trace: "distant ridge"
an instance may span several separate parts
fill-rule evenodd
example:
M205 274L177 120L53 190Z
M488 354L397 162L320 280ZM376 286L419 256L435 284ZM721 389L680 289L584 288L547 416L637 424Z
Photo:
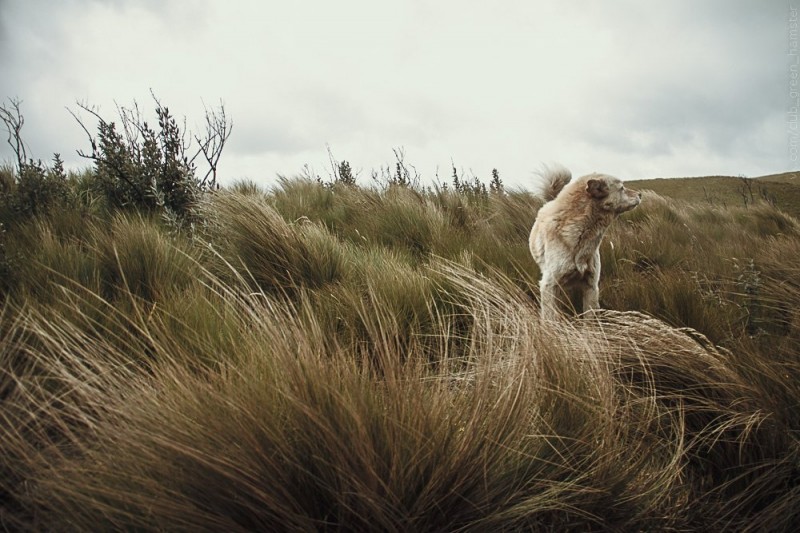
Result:
M762 176L755 178L760 180L787 183L791 183L800 184L800 170L796 171L788 172L778 174L774 174Z
M724 206L745 206L744 193L749 203L752 196L756 201L768 199L779 209L790 215L800 218L800 170L781 173L761 176L752 178L751 190L745 190L746 186L741 177L725 176L685 177L632 180L625 181L630 187L653 191L658 194L678 200Z

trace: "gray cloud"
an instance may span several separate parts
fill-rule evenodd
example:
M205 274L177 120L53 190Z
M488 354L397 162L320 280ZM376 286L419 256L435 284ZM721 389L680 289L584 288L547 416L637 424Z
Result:
M600 20L599 27L611 27L614 57L608 57L608 67L621 73L604 86L589 107L594 121L583 121L582 135L585 143L630 157L658 157L678 160L687 157L687 151L708 151L708 161L730 159L732 164L739 164L751 152L751 167L782 169L787 165L784 148L775 132L784 127L780 116L785 104L786 72L784 61L786 46L785 26L787 15L780 3L726 2L685 3L677 2L653 7L629 4L618 8L611 18L594 5L588 6ZM759 145L757 135L766 135L779 143L768 149ZM627 20L622 14L630 9Z
M73 150L86 146L84 135L64 109L79 98L113 114L115 103L148 102L151 87L177 114L186 114L188 125L202 123L202 103L223 99L236 126L223 162L232 179L245 175L269 183L276 174L294 174L306 163L326 166L326 145L365 170L391 160L393 147L404 146L409 157L426 176L449 165L451 158L484 176L497 166L510 182L523 184L539 162L559 159L576 171L600 169L637 176L718 173L766 173L789 169L786 145L788 7L781 2L722 1L642 3L631 0L600 4L586 0L562 5L554 0L514 1L498 6L470 2L397 3L387 6L366 0L306 5L250 1L195 3L190 11L180 1L70 0L59 2L5 0L0 5L4 41L0 55L0 96L20 96L24 101L26 140L39 158L58 150L79 166ZM0 159L9 157L6 146L0 148Z

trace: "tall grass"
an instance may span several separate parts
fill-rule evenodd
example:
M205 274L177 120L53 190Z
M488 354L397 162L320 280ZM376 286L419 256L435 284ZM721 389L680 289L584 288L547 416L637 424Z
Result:
M329 348L309 306L284 304L263 293L238 293L221 286L208 294L242 328L219 369L200 372L189 363L213 345L173 343L159 319L137 325L143 340L125 346L86 337L70 316L55 320L30 314L14 324L3 354L24 348L26 335L36 336L41 344L31 355L48 387L39 387L25 368L4 377L11 382L3 441L12 474L3 486L21 509L8 519L30 517L36 527L219 529L314 529L326 527L433 530L577 527L622 529L739 526L736 518L787 513L793 501L781 490L790 479L794 457L790 434L760 408L759 397L736 373L726 355L690 335L637 315L607 313L569 327L539 328L536 313L523 296L456 269L443 273L463 289L474 324L457 364L430 365L426 359L401 356L379 324L364 333L377 348L381 372L352 354L357 345ZM129 364L130 353L145 346L155 354L146 371ZM449 336L446 317L438 316L437 333L443 341Z
M43 220L16 229L7 245L30 265L9 284L0 318L0 521L5 528L27 530L316 530L457 531L518 530L791 530L800 509L799 385L800 287L794 262L800 249L800 228L794 219L764 207L748 210L690 207L647 194L641 207L618 221L601 249L604 269L602 304L612 309L550 325L539 322L536 298L537 271L527 253L526 235L539 204L523 192L472 199L450 191L369 190L288 180L271 193L244 184L212 196L204 208L208 223L191 235L172 231L159 221L127 215L94 220L85 231L58 231Z

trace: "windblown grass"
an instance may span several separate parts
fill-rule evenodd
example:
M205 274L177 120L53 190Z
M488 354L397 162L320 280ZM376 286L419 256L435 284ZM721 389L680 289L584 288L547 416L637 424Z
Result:
M731 358L691 332L682 332L643 316L609 312L555 329L539 327L535 309L517 292L451 267L437 267L463 294L472 326L462 348L432 366L413 337L400 354L387 323L395 316L378 316L363 335L373 349L369 359L355 357L360 344L330 348L307 300L292 305L263 293L239 293L220 285L206 293L208 304L242 328L236 337L221 328L204 334L225 336L225 342L177 342L162 319L142 316L126 346L87 336L77 317L19 315L3 345L4 358L22 350L33 363L3 375L8 408L3 431L5 490L17 504L16 513L5 517L37 527L184 529L316 529L320 528L445 530L573 527L626 529L743 526L764 515L790 523L791 495L783 490L793 474L796 450L790 434L762 408L762 398L731 368ZM447 316L432 316L439 341L452 346ZM372 313L387 312L386 296L372 292ZM131 353L148 351L148 366L130 365ZM202 371L192 362L215 358L220 365ZM208 353L226 346L227 354Z
M384 530L388 531L603 530L790 530L800 515L800 417L795 413L800 396L800 287L795 259L800 251L800 228L795 220L769 208L733 209L691 207L648 194L641 207L618 221L603 246L603 306L615 309L543 326L536 310L536 269L527 253L526 236L539 204L524 192L475 199L448 191L368 190L296 180L268 193L246 184L215 194L205 207L208 223L191 235L169 230L158 221L127 215L94 220L85 232L56 230L44 219L16 229L6 243L30 268L14 271L0 316L0 522L5 528L27 530Z

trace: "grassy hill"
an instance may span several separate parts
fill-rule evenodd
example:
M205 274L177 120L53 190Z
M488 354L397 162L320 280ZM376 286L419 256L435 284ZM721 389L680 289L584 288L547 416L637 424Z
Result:
M601 313L546 324L538 320L538 270L527 249L527 236L541 203L527 192L487 193L484 189L434 190L391 184L377 189L289 178L269 192L247 183L203 194L188 220L112 205L86 183L60 180L50 209L9 178L0 223L0 523L8 530L365 531L510 531L517 530L692 531L793 530L800 519L800 341L800 222L767 204L742 205L735 192L736 178L652 182L640 207L618 219L602 245ZM721 198L689 202L675 199L690 186Z
M800 184L800 171L792 171L783 173L767 175L758 177L756 179L769 182L791 183L796 184Z
M724 207L749 205L757 201L768 201L783 211L796 217L800 217L800 171L747 179L749 186L741 177L723 176L716 176L685 178L664 178L626 181L633 188L651 190L661 195L683 201Z

